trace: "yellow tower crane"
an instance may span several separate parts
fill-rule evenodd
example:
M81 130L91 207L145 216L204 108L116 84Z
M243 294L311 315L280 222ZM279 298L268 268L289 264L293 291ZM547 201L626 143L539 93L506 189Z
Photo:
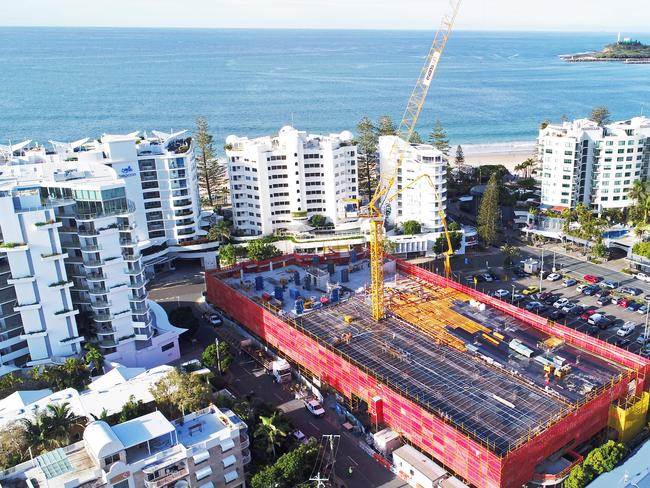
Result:
M459 9L461 0L450 0L450 12L445 15L437 32L434 39L419 77L410 97L393 144L389 153L389 160L396 158L395 170L390 178L380 181L376 190L369 202L367 210L362 216L369 219L370 227L370 258L371 280L371 315L374 320L382 320L385 316L384 275L383 265L384 259L384 215L381 210L387 199L391 200L407 188L411 188L414 184L426 175L419 177L388 199L386 197L396 180L400 169L404 148L399 145L400 138L408 142L412 136L425 101L432 80L452 29ZM436 192L440 205L440 214L447 238L448 249L445 253L445 273L450 275L450 258L453 251L440 195ZM435 186L429 177L429 181L433 186L435 193Z

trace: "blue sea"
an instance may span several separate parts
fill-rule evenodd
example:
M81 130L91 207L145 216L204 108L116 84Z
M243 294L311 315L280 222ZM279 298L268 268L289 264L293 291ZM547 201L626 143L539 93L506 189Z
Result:
M207 116L219 148L227 134L254 136L276 133L281 126L292 122L297 128L314 132L352 130L363 115L376 118L386 113L399 121L434 33L421 31L249 30L58 28L0 28L0 144L27 138L41 142L153 129L165 130L193 129L197 114ZM607 105L615 118L627 118L650 110L650 65L625 65L614 63L563 63L557 55L597 49L616 38L614 34L491 32L457 31L451 36L418 126L421 133L426 134L438 118L456 144L533 140L540 120L584 116L596 105ZM632 36L650 42L650 34Z

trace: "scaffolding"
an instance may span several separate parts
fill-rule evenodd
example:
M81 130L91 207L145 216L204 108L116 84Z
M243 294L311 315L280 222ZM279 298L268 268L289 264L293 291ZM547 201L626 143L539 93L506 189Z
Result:
M624 443L627 443L640 433L647 424L650 395L646 390L639 395L632 396L611 405L609 412L609 416L608 425L618 433L618 440Z

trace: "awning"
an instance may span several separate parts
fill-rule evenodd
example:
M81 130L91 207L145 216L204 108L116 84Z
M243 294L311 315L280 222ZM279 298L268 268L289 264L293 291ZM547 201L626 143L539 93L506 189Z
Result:
M193 460L195 465L199 464L207 460L210 456L208 450L200 452L193 456Z
M226 468L236 463L236 456L232 455L230 455L222 459L222 461L224 468Z
M176 257L170 256L160 256L149 261L143 262L144 266L151 266L159 264L161 264L172 261L176 259Z
M238 475L237 470L234 470L227 473L225 473L224 478L227 484L238 478Z
M233 440L231 439L227 439L220 443L220 444L222 452L225 452L233 448L234 446L235 445Z
M195 473L197 480L200 480L209 476L212 474L212 468L209 466L206 467L196 471Z
M199 486L199 488L215 488L213 482L209 482Z

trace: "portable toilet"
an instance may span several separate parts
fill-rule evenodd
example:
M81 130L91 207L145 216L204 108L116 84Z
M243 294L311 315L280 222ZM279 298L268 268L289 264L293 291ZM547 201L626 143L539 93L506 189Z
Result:
M327 268L329 275L334 275L335 273L335 263L333 262L328 262L327 264Z
M336 287L332 289L330 295L330 300L332 303L336 303L339 301L340 295L340 288L338 287Z
M357 262L357 253L356 249L352 249L350 252L350 263L353 264Z
M276 298L278 300L282 300L283 298L283 287L281 286L276 286L274 290L274 298Z
M293 274L294 279L294 283L297 285L301 284L300 283L300 275L298 271L296 271L298 270L294 271L294 276Z
M290 298L295 299L299 298L300 297L300 293L298 289L291 287L293 288L289 288L289 292Z
M304 311L304 301L302 298L295 300L295 313L298 315L302 314Z
M255 277L255 289L256 291L260 291L263 290L263 276L259 275Z
M303 281L303 288L308 291L312 290L311 289L311 277L309 274L305 274Z
M348 268L342 268L340 271L340 280L342 283L346 283L349 282L349 272Z

